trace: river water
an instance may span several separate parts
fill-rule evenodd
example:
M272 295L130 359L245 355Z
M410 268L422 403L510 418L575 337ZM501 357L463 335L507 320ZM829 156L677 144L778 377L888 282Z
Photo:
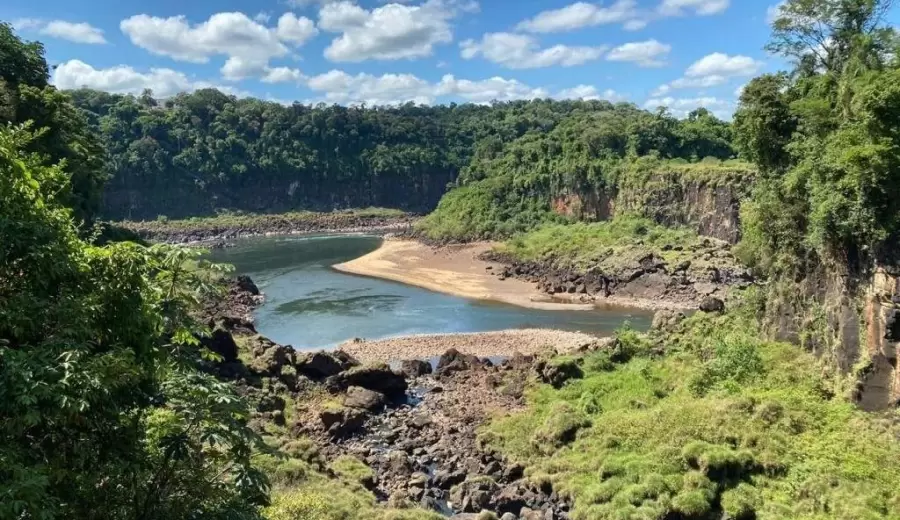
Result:
M234 247L212 251L210 260L233 264L238 274L248 274L266 295L265 303L256 311L256 329L278 343L289 344L299 349L330 347L355 337L375 339L401 335L429 333L479 332L515 328L553 328L602 335L607 335L627 321L640 330L647 328L653 315L648 312L620 308L589 311L549 311L521 308L505 304L468 300L394 282L342 273L329 267L362 256L376 249L382 240L378 237L351 235L306 236L250 238L239 240Z

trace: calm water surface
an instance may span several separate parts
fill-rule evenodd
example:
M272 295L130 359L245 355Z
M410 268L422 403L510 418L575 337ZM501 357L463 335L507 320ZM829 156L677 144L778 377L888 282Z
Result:
M427 333L476 332L516 328L553 328L605 335L629 320L635 328L647 328L652 317L650 313L625 309L586 311L549 311L526 309L499 303L480 302L442 294L398 283L336 272L329 266L356 258L376 249L382 240L378 237L343 235L251 238L237 242L236 247L214 251L211 255L214 261L234 264L238 273L250 275L266 296L266 302L256 311L256 325L259 332L280 343L292 345L300 349L332 346L355 337L374 339L400 335Z

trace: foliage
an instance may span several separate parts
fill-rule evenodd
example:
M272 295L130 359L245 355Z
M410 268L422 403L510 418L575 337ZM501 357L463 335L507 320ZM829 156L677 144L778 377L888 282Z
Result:
M72 104L70 97L49 85L49 70L45 60L43 46L36 42L26 42L17 37L9 24L0 21L0 124L18 124L30 122L35 130L40 130L27 144L28 150L40 155L42 164L49 165L65 161L64 171L69 180L62 188L67 191L61 195L61 201L73 208L75 219L90 221L99 207L102 188L106 179L103 164L103 151L98 137L90 128L84 114Z
M205 517L257 518L257 506L266 502L267 482L249 461L256 438L246 426L247 409L232 388L196 371L194 367L204 353L194 336L200 330L189 312L211 288L206 273L211 266L197 263L197 252L161 247L146 248L127 241L98 246L80 239L66 197L70 176L59 166L45 166L44 156L25 152L40 135L19 129L0 128L0 418L0 518L190 518Z
M900 143L896 134L900 71L895 51L897 42L895 31L886 25L884 15L892 4L892 0L789 0L780 8L770 49L796 60L793 74L756 77L744 90L735 119L735 139L741 154L760 165L762 181L755 189L751 202L742 209L746 244L742 247L745 257L770 274L794 277L821 263L819 258L851 270L877 255L900 231L900 204L892 194L899 183Z
M753 324L734 312L725 316L695 315L676 334L642 340L659 342L656 349L637 348L635 357L609 367L609 356L602 352L589 354L582 365L586 376L559 389L537 384L527 390L528 409L494 419L481 433L483 442L525 465L527 478L537 484L550 484L555 491L574 498L573 519L638 518L742 518L847 519L900 517L900 495L892 481L900 466L897 426L863 413L827 391L820 367L812 356L791 345L762 341ZM591 424L560 445L536 444L531 441L560 410L579 410ZM593 407L578 406L590 398ZM634 331L624 334L634 342ZM602 356L602 364L591 360Z
M625 215L606 222L547 225L514 237L503 244L499 249L519 260L528 261L554 262L558 267L574 267L583 269L594 266L620 266L624 264L623 259L637 260L651 252L661 255L668 254L673 261L677 259L678 251L662 252L676 245L686 248L701 241L697 234L686 228L667 228L645 218Z

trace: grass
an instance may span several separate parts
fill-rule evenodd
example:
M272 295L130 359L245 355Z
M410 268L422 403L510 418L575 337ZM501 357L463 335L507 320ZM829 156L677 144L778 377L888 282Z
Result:
M648 219L632 216L620 216L610 221L591 223L556 224L541 227L531 232L519 235L507 241L497 249L523 261L553 262L559 267L570 267L583 269L592 266L616 268L633 263L650 253L654 253L670 262L676 262L689 254L685 251L677 251L674 246L680 246L684 249L692 245L699 245L702 239L694 232L686 228L666 228Z
M338 210L330 212L322 212L302 211L277 214L260 214L236 212L224 212L215 216L205 217L195 217L179 220L169 220L163 215L152 221L126 221L119 223L124 229L158 230L168 230L172 231L185 230L204 230L253 228L261 225L282 222L287 223L308 222L326 218L401 218L410 214L395 209L370 207L360 209Z
M650 338L627 330L619 336L631 358L623 362L611 362L608 353L591 354L583 362L584 377L556 390L544 384L530 387L527 411L497 418L481 430L481 441L527 466L526 477L536 483L550 483L554 490L574 498L572 519L746 518L824 520L900 519L900 489L895 485L900 466L897 419L867 415L836 395L815 358L792 345L761 341L754 327L735 315L719 317L698 314L687 321L682 331L666 338ZM575 422L582 426L563 443L543 441L547 431ZM654 355L662 345L665 356Z

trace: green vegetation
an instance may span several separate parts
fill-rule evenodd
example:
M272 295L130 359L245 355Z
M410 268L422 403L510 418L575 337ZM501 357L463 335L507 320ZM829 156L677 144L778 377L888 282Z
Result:
M619 334L622 350L630 354L611 361L609 352L590 353L581 363L585 376L557 390L547 385L532 386L527 394L529 410L495 420L481 432L484 441L527 466L526 477L536 483L549 482L555 490L575 498L574 519L619 519L678 518L837 519L900 518L900 496L893 479L900 467L899 429L896 423L876 421L840 398L814 358L791 345L762 341L751 321L733 312L726 316L695 315L674 334L647 337L627 330Z
M499 247L499 251L508 253L519 260L549 262L563 268L586 269L590 267L611 268L636 262L650 253L660 255L672 263L678 262L681 257L690 254L684 251L692 245L699 245L701 240L696 233L686 228L666 228L648 219L630 216L620 216L610 221L595 223L581 223L549 225L538 228L534 231L516 236Z
M767 273L792 279L823 263L834 263L852 272L883 254L883 247L896 241L900 225L900 202L894 194L900 182L900 143L896 134L900 115L900 77L896 32L888 26L884 16L893 3L889 0L793 0L784 4L774 25L771 50L796 61L791 74L765 75L751 81L743 91L735 120L735 142L742 155L761 166L761 182L756 186L752 200L742 208L746 243L743 248L745 259Z
M25 42L18 38L9 24L0 21L0 126L23 124L28 122L35 133L27 143L27 151L41 155L41 164L48 166L65 161L64 172L69 181L58 187L65 190L59 197L74 210L73 216L78 220L91 220L99 208L102 186L105 181L104 158L100 140L90 129L85 115L73 105L70 98L49 85L49 68L44 58L44 47L38 42Z

